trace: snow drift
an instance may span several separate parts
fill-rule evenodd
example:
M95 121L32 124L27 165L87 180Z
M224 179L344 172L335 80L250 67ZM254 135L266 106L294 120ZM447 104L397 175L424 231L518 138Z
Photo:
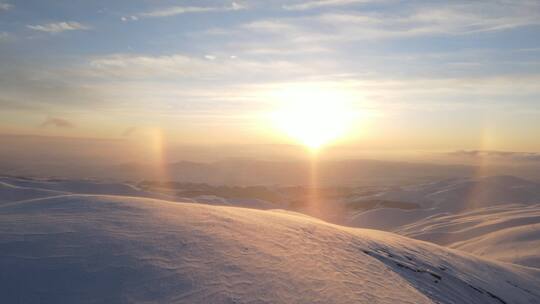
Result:
M5 303L530 303L540 303L540 270L496 262L450 249L384 232L335 226L300 214L283 211L266 211L163 201L145 198L87 195L65 195L3 204L0 208L0 302Z
M456 214L435 216L426 218L402 227L394 232L413 238L432 242L473 253L478 255L527 266L540 268L540 205L508 204L510 205L498 205L493 207L476 209L472 211Z

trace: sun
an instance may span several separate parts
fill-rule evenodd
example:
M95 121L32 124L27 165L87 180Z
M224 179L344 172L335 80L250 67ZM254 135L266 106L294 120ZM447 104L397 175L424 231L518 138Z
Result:
M349 129L353 121L354 117L352 108L349 103L349 96L345 92L316 88L290 88L292 89L282 90L276 94L279 104L278 108L271 115L272 122L279 130L295 140L312 149L317 149L343 136Z

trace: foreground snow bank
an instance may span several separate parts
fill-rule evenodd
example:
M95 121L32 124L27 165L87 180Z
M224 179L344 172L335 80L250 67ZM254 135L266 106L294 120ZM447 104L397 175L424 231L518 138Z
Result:
M435 245L402 237L389 233L335 226L303 215L282 211L266 211L171 202L141 198L81 195L68 195L3 204L0 209L0 303L296 303L540 303L540 274L538 270L486 260Z

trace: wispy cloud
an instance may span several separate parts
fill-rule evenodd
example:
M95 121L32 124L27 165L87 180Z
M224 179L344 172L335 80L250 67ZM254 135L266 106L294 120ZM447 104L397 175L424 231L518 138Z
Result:
M298 25L293 22L289 22L294 19L275 19L271 20L259 20L248 23L241 25L241 29L245 29L260 32L283 33L287 33L290 31L294 31L298 29Z
M125 22L128 21L136 21L140 18L134 15L131 16L123 16L122 15L121 20Z
M302 3L285 5L281 6L286 10L306 10L325 7L338 6L342 6L352 4L360 3L375 2L372 0L321 0L317 1L310 1Z
M53 117L49 117L39 126L44 127L48 127L52 126L52 127L68 129L75 128L75 125L71 122L65 119L61 118Z
M454 157L461 157L471 159L491 159L496 160L519 161L523 161L527 162L529 161L536 162L540 162L540 153L528 152L499 151L487 150L461 150L457 151L451 152L447 154Z
M399 11L391 10L375 11L371 10L359 11L352 10L346 11L330 11L326 10L319 14L302 16L260 19L243 25L235 32L241 34L243 29L261 34L271 34L278 35L281 41L287 40L308 43L326 43L334 41L351 41L375 39L388 39L426 36L463 35L484 32L492 32L511 29L525 26L540 25L540 2L517 2L511 5L505 2L493 1L477 1L462 3L451 3L443 5L410 5ZM306 9L323 5L351 4L353 0L330 0L291 5L287 9Z
M184 54L176 54L157 56L126 54L113 54L92 59L89 63L91 74L97 77L109 77L127 79L158 78L163 80L170 79L176 80L180 77L188 77L193 80L204 80L220 78L224 80L232 81L231 74L248 78L279 75L305 75L315 71L311 68L291 61L270 59L262 61L252 60L243 60L237 57L210 55L192 56ZM311 67L317 67L314 63Z
M45 32L50 33L58 33L66 31L84 30L88 30L91 29L90 27L82 24L78 22L70 21L65 21L67 22L47 23L49 24L37 25L27 25L28 28L37 31Z
M175 104L177 100L195 101L205 104L215 101L263 101L274 92L283 88L303 86L307 83L315 87L329 87L338 91L349 92L361 101L365 100L379 108L397 110L460 108L478 109L488 106L494 111L503 111L514 110L520 107L516 101L539 93L539 75L507 75L468 77L444 77L436 74L429 77L409 74L403 76L396 73L390 77L384 73L365 75L353 73L359 69L351 64L348 68L333 66L334 62L307 60L273 60L264 55L261 59L239 57L234 59L219 53L214 60L207 60L203 54L196 56L181 54L162 55L158 56L126 54L116 54L92 59L87 67L81 67L81 76L100 83L94 86L99 89L104 99L124 102L132 104L138 101L146 103L150 100L155 104ZM209 83L214 87L213 91L206 88ZM382 60L383 64L389 60Z
M8 3L0 2L0 11L4 11L12 9L14 7L13 5Z
M185 14L194 13L216 12L233 11L245 9L247 7L242 4L236 2L232 2L230 6L209 6L205 7L197 6L175 6L163 8L147 12L140 13L132 16L126 17L122 17L122 21L126 21L130 20L135 21L141 18L153 18L168 17Z

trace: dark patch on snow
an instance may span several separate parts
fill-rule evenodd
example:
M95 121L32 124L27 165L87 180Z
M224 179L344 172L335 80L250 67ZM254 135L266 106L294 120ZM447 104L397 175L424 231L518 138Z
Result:
M474 290L478 292L483 294L484 293L483 290L480 289L470 284L467 283L465 284Z
M486 291L488 295L497 300L501 303L503 304L507 304L508 303L499 297L488 291Z
M532 295L537 295L530 290L525 288L523 288L514 283L510 281L505 281L512 286L521 290Z
M362 252L375 258L388 265L393 264L402 269L416 273L423 274L429 274L434 280L429 280L430 284L440 284L443 279L442 275L436 272L438 270L446 272L449 268L447 265L440 265L436 266L427 264L417 265L412 257L408 255L397 255L386 248L378 248L371 251L363 249ZM489 297L501 304L509 304L506 301L497 295L480 287L471 284L467 282L454 277L450 274L449 282L451 282L454 278L477 292L487 297ZM533 293L528 290L523 290L531 294ZM520 288L516 285L512 284L513 287Z
M494 294L489 291L483 289L479 287L476 287L468 283L466 283L467 285L476 291L482 294L486 294L492 298L497 300L498 301L502 304L508 304L507 302L498 296Z
M442 280L442 277L439 275L430 271L424 269L414 268L408 265L400 263L401 262L395 262L397 266L413 271L419 273L426 273L430 275L439 280Z

